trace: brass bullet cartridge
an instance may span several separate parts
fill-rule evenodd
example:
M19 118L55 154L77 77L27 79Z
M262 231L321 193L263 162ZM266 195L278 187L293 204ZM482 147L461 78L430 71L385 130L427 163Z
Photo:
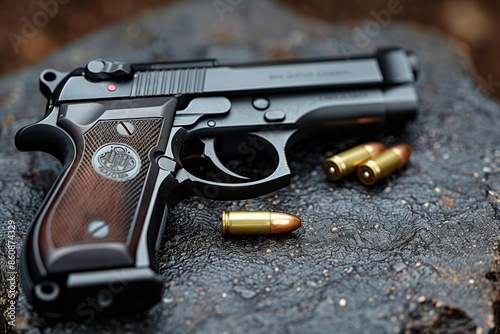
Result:
M376 142L369 142L371 143L362 144L333 156L326 159L323 164L323 170L328 179L332 181L337 181L351 173L357 166L385 150L385 146L383 144Z
M408 162L412 152L412 150L410 146L406 144L400 144L386 150L378 155L374 158L365 162L358 166L357 174L360 182L367 186L373 185L379 180L388 174L393 172L404 165Z
M266 211L232 211L228 212L223 210L222 215L222 235L239 235L262 234L274 234L291 232L301 226L301 222L300 218L288 213Z

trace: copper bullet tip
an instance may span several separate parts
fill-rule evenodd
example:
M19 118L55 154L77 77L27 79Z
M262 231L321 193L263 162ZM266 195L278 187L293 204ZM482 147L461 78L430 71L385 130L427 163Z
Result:
M287 233L293 231L301 226L301 219L291 214L279 212L271 212L271 226L270 233L272 234L283 233Z
M386 148L384 144L377 142L371 142L364 144L364 146L365 150L369 153L371 157L373 157L378 154L385 150Z
M401 166L405 165L409 160L412 153L412 147L407 144L400 144L393 146L391 149L400 157L401 161Z

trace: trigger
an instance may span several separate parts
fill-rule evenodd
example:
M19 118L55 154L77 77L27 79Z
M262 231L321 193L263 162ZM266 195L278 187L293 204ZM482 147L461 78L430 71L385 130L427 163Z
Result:
M250 178L237 174L230 170L221 162L216 154L215 147L215 138L205 138L200 140L204 143L204 154L203 152L204 157L210 160L218 169L234 178L244 181L248 181Z

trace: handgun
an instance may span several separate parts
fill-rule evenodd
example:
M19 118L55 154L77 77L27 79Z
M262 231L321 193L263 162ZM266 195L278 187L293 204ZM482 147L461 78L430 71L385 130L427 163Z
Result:
M145 311L161 299L163 282L155 261L169 210L188 196L222 200L240 200L264 195L289 185L291 172L286 159L287 151L298 141L320 132L332 134L362 132L366 129L382 129L390 125L399 126L415 117L418 107L418 97L415 85L419 64L416 54L397 47L380 48L373 53L349 58L327 58L234 64L222 64L213 59L175 62L131 63L94 59L82 67L69 72L47 69L40 74L40 90L48 100L45 115L40 121L22 128L16 135L15 144L20 151L45 151L61 161L62 170L38 210L24 241L20 261L21 283L29 301L39 313L48 318L80 318L90 316L89 308L99 315Z

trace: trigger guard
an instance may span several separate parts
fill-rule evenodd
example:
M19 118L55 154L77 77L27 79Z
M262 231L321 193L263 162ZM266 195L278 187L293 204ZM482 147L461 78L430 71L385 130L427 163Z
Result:
M272 174L260 180L236 183L223 183L201 179L184 169L181 170L176 177L178 179L189 179L192 184L193 193L197 196L210 199L231 200L247 199L264 195L286 186L290 183L290 179L291 173L286 160L285 151L289 138L294 134L296 130L291 130L278 133L270 131L256 132L250 134L258 136L270 142L274 147L278 155L278 165Z

